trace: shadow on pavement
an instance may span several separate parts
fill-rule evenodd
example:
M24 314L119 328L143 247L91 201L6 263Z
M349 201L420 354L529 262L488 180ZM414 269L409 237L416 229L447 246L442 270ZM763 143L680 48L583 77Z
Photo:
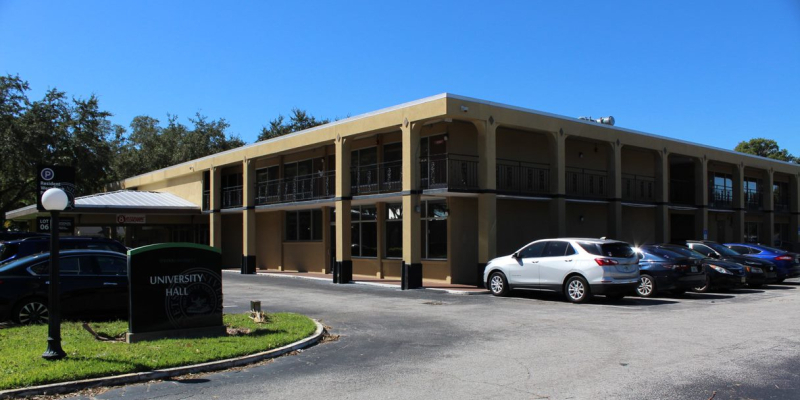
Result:
M643 299L632 294L622 299L616 300L609 299L602 295L596 295L588 304L623 306L649 306L679 303L676 301L661 299ZM537 300L564 303L569 303L562 294L549 291L525 290L515 290L508 296L512 298L517 298Z

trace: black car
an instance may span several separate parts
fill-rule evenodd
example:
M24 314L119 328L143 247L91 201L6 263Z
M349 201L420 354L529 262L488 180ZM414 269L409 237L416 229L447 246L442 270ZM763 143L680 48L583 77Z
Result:
M13 260L30 255L40 253L49 252L50 248L50 236L45 237L32 237L0 243L0 265ZM105 250L113 251L126 254L128 249L121 243L115 240L111 239L95 237L59 237L59 245L61 250L80 249Z
M693 288L693 291L703 293L710 291L714 288L733 288L743 286L747 283L747 272L744 266L737 263L709 257L691 249L683 246L670 244L666 244L662 247L692 257L703 257L702 261L706 276L706 280L704 284Z
M668 249L661 245L644 245L636 248L639 259L640 279L639 287L635 290L640 297L652 297L661 292L668 291L679 294L696 287L705 285L706 279L703 263L704 256L697 254L684 254Z
M92 318L96 316L127 315L128 299L127 256L117 252L96 250L68 250L60 253L60 281L62 313L64 317ZM20 324L45 323L48 319L49 262L50 253L43 253L17 259L0 266L0 321L12 320Z
M18 240L30 237L49 237L49 235L44 233L24 232L4 231L0 233L0 242L2 242L14 240Z
M700 241L687 241L686 246L710 258L732 262L742 265L745 269L748 276L748 285L752 287L759 287L764 284L777 282L779 280L778 269L775 263L765 260L758 259L745 256L721 244L711 241L704 240Z

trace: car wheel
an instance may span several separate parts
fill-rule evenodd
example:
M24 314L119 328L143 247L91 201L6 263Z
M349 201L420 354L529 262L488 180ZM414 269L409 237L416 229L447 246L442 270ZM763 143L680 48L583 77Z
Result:
M572 276L566 282L564 291L568 301L575 303L584 303L591 299L592 296L590 288L588 284L584 278L579 276Z
M710 282L710 278L706 275L705 285L696 287L692 289L695 292L702 293L706 293L710 291L710 286L711 288Z
M33 324L43 324L48 322L49 318L48 308L44 300L35 298L25 300L16 307L13 313L13 317L14 321L22 325Z
M509 291L507 281L505 277L501 272L495 272L490 275L489 282L489 289L493 295L502 297L507 295Z
M639 285L636 289L637 294L641 297L654 297L656 293L656 285L655 281L651 276L647 275L642 275L640 279Z

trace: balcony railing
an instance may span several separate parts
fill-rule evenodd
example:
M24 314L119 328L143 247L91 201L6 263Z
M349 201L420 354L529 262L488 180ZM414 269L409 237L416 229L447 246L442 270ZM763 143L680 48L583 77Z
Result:
M387 162L351 168L351 195L358 195L393 192L397 192L402 190L402 161Z
M327 171L323 172L302 176L259 182L256 186L256 205L262 205L289 202L303 201L333 198L335 194L335 171Z
M733 190L731 187L716 185L711 185L709 189L709 207L716 208L733 208Z
M607 175L607 171L573 168L567 168L566 173L566 194L569 196L603 198L608 196Z
M242 185L236 186L222 187L222 209L230 208L234 208L241 207L243 203L242 200Z
M655 195L654 191L655 185L655 178L653 177L627 174L622 174L622 195L623 199L631 201L636 201L651 202L655 200Z
M774 200L774 211L779 212L789 212L790 210L789 200L785 198L775 197Z
M434 154L420 160L421 174L421 189L472 190L478 190L478 157L465 155L453 154Z
M206 211L210 210L210 190L203 190L202 197L202 211Z
M669 189L669 199L671 203L675 203L689 205L695 205L695 184L693 180L671 179Z
M759 210L763 208L763 191L756 189L745 189L744 193L744 197L745 207L750 210Z
M498 159L496 167L496 183L498 192L508 194L525 194L548 193L550 190L550 174L549 165L545 164L540 164L528 163L517 161Z

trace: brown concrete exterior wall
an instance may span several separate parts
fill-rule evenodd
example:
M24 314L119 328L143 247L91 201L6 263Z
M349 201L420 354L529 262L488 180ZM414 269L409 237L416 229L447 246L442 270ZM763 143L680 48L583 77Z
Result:
M241 213L222 213L222 229L224 233L222 236L222 256L223 268L241 268L243 232L242 228L243 218Z
M325 263L325 253L322 241L310 242L283 242L284 262L285 262L283 270L302 272L323 272Z
M608 236L607 215L607 204L578 203L568 202L566 205L566 216L567 232L566 236L571 237L591 237L596 238ZM582 215L584 221L579 221Z
M203 178L202 172L197 172L191 174L139 186L137 189L143 191L153 191L170 193L193 203L199 206L202 202Z
M639 245L647 243L656 243L655 230L656 223L655 219L656 215L656 207L623 207L622 209L622 236L617 239L625 241L633 245Z
M566 143L566 166L570 168L580 168L607 171L609 146L605 143L599 143L576 139L577 138L567 138Z
M548 138L545 134L531 131L525 131L517 129L499 127L497 130L496 142L497 158L501 159L533 163L550 164L551 158L549 150L550 146Z
M474 198L467 198L451 197L448 202L450 213L448 217L448 258L452 283L463 284L477 284L476 277L476 270L478 262L478 222L475 216L478 211L478 200Z
M259 269L270 269L277 270L282 267L282 245L283 241L282 220L282 216L283 212L279 211L267 212L256 213L256 260Z
M549 203L544 201L497 199L497 222L498 226L497 247L497 255L502 256L511 254L525 245L536 240L551 237L548 224L549 216Z
M401 279L401 266L402 260L394 259L386 259L382 260L384 275L384 279Z
M446 283L451 283L452 277L450 273L450 266L448 261L444 260L422 260L423 279L440 281Z
M655 167L656 169L656 154L651 150L646 150L637 148L623 147L622 150L622 170L623 174L627 174L650 177L656 177Z
M368 275L376 277L380 277L380 273L381 263L377 258L352 258L353 266L353 274L358 275Z

